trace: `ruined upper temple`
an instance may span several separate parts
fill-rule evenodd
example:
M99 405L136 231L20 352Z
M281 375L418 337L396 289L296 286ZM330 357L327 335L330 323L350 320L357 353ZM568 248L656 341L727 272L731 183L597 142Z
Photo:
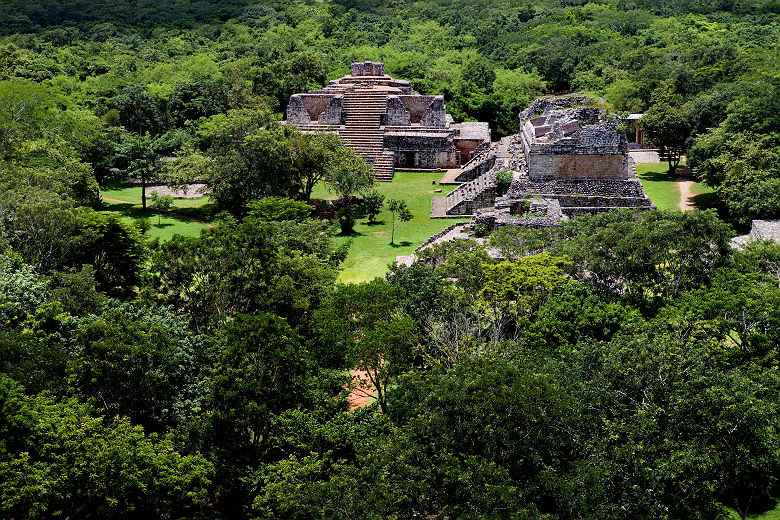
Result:
M519 115L520 132L502 139L498 146L481 152L454 180L463 184L445 196L433 198L431 216L446 217L473 215L493 219L482 223L488 231L496 225L550 225L562 219L619 208L645 209L654 207L637 177L634 161L630 156L626 139L617 129L618 120L610 117L600 108L588 106L586 96L576 95L540 98ZM513 171L513 178L508 191L501 198L496 195L497 175L500 170ZM526 206L536 208L532 213L544 214L536 219L516 218Z
M392 180L394 168L437 169L455 168L468 161L473 151L479 146L490 143L489 123L466 123L454 124L446 111L443 96L419 95L413 91L409 81L395 79L386 74L382 63L367 61L352 63L350 75L331 81L324 89L292 95L287 108L287 120L305 131L326 131L335 132L344 139L345 143L372 164L378 180Z

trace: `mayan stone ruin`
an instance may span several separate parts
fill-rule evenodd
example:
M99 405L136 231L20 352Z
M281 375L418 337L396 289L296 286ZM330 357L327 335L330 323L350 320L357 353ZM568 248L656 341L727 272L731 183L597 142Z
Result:
M618 119L609 120L602 109L585 105L587 97L578 95L539 99L519 115L521 132L505 138L496 146L481 151L453 180L463 183L446 196L433 198L431 217L474 216L474 222L489 231L502 225L550 226L575 216L628 207L645 209L654 207L639 182L625 137L617 131ZM496 192L497 173L504 170L512 173L510 189L500 197Z
M772 220L754 220L753 219L750 234L734 237L731 241L731 246L740 249L746 247L749 242L756 241L769 240L774 242L780 244L780 219Z
M342 137L347 145L373 165L377 181L391 181L395 168L426 169L443 169L456 168L469 161L475 149L489 147L490 133L488 123L471 122L455 124L446 110L443 96L428 96L415 93L409 81L395 79L386 74L382 63L367 61L352 64L350 75L331 81L324 89L292 95L287 108L287 121L308 132L332 131Z

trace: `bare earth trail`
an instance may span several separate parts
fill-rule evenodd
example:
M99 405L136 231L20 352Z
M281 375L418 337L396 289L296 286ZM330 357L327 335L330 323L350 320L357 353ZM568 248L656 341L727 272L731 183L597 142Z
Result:
M678 176L676 180L677 185L680 191L679 209L682 211L691 211L695 209L692 201L695 195L692 191L691 188L695 182L685 177Z
M193 217L192 216L180 213L175 210L169 210L168 213L183 218L197 222L209 228L214 228L213 224ZM101 197L102 200L106 202L135 205L135 203L128 201L113 198L105 197Z
M352 372L352 382L357 384L356 385L347 398L350 411L368 405L374 398L374 390L367 375L366 371L356 370Z

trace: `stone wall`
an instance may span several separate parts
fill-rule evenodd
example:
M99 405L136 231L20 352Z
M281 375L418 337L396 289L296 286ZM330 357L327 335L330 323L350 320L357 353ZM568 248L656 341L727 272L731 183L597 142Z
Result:
M653 149L640 149L638 150L630 150L629 154L634 160L636 164L654 164L660 162L658 151Z
M484 174L493 168L496 162L497 155L495 150L489 148L485 150L478 156L472 157L469 164L465 165L460 173L456 176L455 181L458 182L469 182Z
M433 100L433 96L411 95L398 96L400 100L409 115L410 123L419 124L428 110ZM428 127L433 125L424 125Z
M421 126L436 128L446 128L446 110L443 96L434 96L426 111L420 121Z
M455 138L454 143L456 148L460 153L461 161L465 163L471 159L471 155L473 151L479 147L484 141L476 139L465 139Z
M495 207L478 209L471 221L473 230L478 224L484 227L485 232L491 232L501 227L510 226L520 226L534 228L547 228L555 226L561 222L569 219L563 214L559 202L553 199L527 199L507 201L500 198L496 200ZM527 210L520 211L519 208L528 206Z
M522 125L526 120L531 119L538 115L541 115L552 110L569 108L585 104L589 98L583 94L574 94L572 95L537 99L526 109L519 114L520 124Z
M385 75L384 66L382 62L376 62L367 61L363 62L358 62L352 63L350 68L352 76L381 76Z
M410 122L410 114L402 102L399 96L388 96L387 101L387 108L386 113L382 119L381 124L389 126L409 126Z
M425 150L400 150L394 151L393 158L394 168L437 169L457 168L459 161L458 151Z
M565 195L616 197L646 197L641 184L638 179L622 180L597 179L579 180L561 180L533 181L526 177L513 180L506 198L526 198L529 194L546 196Z
M422 127L433 128L446 128L446 107L442 96L398 95L400 96L387 96L387 110L382 119L382 125L397 127L418 124Z
M311 124L311 121L308 112L304 106L300 95L296 94L296 95L291 96L287 107L286 120L299 126Z
M533 180L562 179L628 179L628 162L625 156L612 154L556 154L546 153L536 154L532 149L528 166L528 177Z
M389 150L397 151L414 150L433 150L456 151L451 134L447 132L429 132L421 131L417 132L413 131L395 131L387 132L384 136L384 147Z
M296 124L305 126L314 123L325 125L337 126L342 124L342 105L343 95L321 94L317 94L298 94L291 96L287 109L287 120Z

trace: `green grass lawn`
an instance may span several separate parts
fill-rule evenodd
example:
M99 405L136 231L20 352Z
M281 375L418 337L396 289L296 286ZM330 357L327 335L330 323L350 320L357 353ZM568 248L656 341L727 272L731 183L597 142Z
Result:
M648 196L658 209L664 210L671 209L679 209L680 191L675 181L676 177L669 174L667 162L653 164L637 164L636 167L638 176L643 187ZM695 181L691 189L695 196L692 204L698 209L706 209L713 206L717 202L711 188Z
M141 187L128 187L128 188L110 189L101 189L100 193L102 197L118 199L141 205ZM210 204L209 195L192 199L184 199L174 198L173 208L185 208L202 207ZM147 205L151 200L147 198Z
M106 202L105 212L112 212L120 214L126 220L134 222L138 219L147 217L151 226L147 233L150 237L156 237L162 240L168 240L175 234L190 236L197 236L207 226L199 221L209 222L213 217L214 205L210 203L208 196L195 199L174 199L172 212L161 213L150 207L145 211L141 208L141 187L133 187L110 190L101 190L101 196L126 201L133 204L126 204L111 202ZM147 198L147 204L151 203Z
M750 520L780 520L780 502L774 508L770 510L763 513L757 514L752 514L747 517ZM734 520L740 520L740 516L736 511L730 510L731 516Z
M402 199L406 201L413 215L412 221L404 222L396 222L395 245L390 245L392 215L387 211L383 211L377 218L377 225L368 225L365 219L359 219L355 227L355 234L350 237L335 237L338 245L352 239L352 244L346 259L339 280L346 283L359 282L384 276L388 266L399 255L409 255L428 238L454 223L469 219L430 219L430 201L433 196L447 195L455 186L439 186L437 181L442 177L443 173L397 171L391 183L376 183L375 188L388 199ZM321 183L315 189L312 196L319 199L336 198L328 192L325 185ZM433 189L442 188L442 193L432 193ZM438 184L432 186L434 179Z
M669 175L667 163L660 163L658 164L640 164L636 165L637 173L645 192L658 209L664 210L671 209L679 209L680 196L680 192L674 176Z

